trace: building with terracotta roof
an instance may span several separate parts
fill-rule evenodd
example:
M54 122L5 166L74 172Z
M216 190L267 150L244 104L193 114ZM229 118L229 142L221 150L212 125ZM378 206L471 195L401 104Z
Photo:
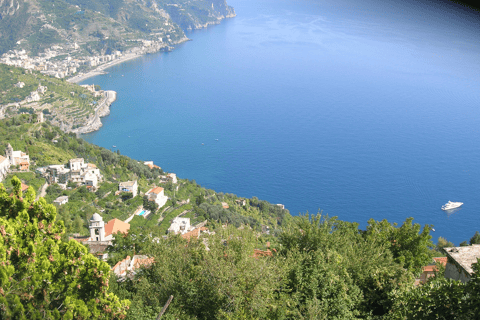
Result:
M435 275L439 270L436 264L440 264L444 267L446 267L447 261L447 257L434 257L433 259L433 263L429 265L422 267L422 272L419 279L417 279L416 284L424 284L427 280L428 278L432 277L436 276Z
M183 238L188 240L192 238L196 238L198 239L202 233L208 233L208 228L204 227L199 227L201 228L197 228L186 233L181 235L182 237Z
M29 159L29 155L21 151L14 151L12 146L8 143L6 151L6 157L11 165L16 166L18 165L20 168L20 170L28 170L30 161Z
M111 241L114 239L113 235L120 232L126 234L130 228L130 224L124 222L116 218L111 220L106 224L104 222L102 217L98 213L94 213L89 222L90 236L89 241L95 241L100 242L107 241Z
M149 267L154 263L154 259L144 255L134 255L132 259L129 255L123 260L118 262L112 269L113 273L118 277L120 281L125 279L126 276L132 276L137 273L140 268L145 267Z
M22 182L21 185L21 189L22 193L25 193L28 189L30 187Z
M108 240L113 240L113 235L117 233L120 233L127 234L130 227L130 224L124 222L116 218L111 220L105 225L105 240L110 241Z
M447 256L447 262L445 272L445 277L450 279L459 280L465 283L470 281L473 271L472 265L477 262L480 257L480 244L473 244L475 245L460 247L449 247L443 249Z
M159 208L163 207L166 203L168 199L168 197L164 195L164 188L160 187L155 187L146 192L145 194L149 201L153 201L158 204Z

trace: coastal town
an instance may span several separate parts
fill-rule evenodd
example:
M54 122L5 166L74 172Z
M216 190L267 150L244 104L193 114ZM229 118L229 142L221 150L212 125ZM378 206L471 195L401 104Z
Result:
M80 48L77 43L70 45L54 45L38 55L34 57L30 56L26 50L11 50L3 54L0 58L0 63L8 65L41 72L43 74L58 78L69 78L68 81L76 83L94 75L105 73L104 69L149 53L172 50L172 46L189 39L185 38L180 41L164 43L162 39L156 41L140 39L133 41L142 45L133 47L122 52L117 50L109 54L94 56L82 56L76 57L76 51Z

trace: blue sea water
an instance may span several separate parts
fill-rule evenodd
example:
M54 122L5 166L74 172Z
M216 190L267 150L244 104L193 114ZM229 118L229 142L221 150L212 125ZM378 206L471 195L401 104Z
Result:
M470 11L441 2L397 1L232 0L228 3L234 7L238 16L206 29L190 32L187 36L193 40L180 45L172 52L149 55L112 67L107 75L98 76L85 81L119 93L101 130L84 136L87 141L111 149L115 144L121 153L140 160L152 160L166 170L215 190L284 204L294 214L319 211L365 226L368 219L402 222L411 215L420 224L434 224L434 241L440 235L457 244L470 238L480 226L480 17ZM448 215L439 208L449 200L465 202L464 207Z

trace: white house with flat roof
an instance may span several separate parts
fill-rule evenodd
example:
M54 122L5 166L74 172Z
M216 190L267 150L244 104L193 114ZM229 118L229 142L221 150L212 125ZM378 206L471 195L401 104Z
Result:
M172 220L172 223L168 230L168 233L179 234L184 234L190 231L191 227L190 222L190 218L183 218L177 217Z
M136 197L138 188L137 180L132 181L120 182L119 187L119 191L124 192L129 192L133 194L133 197Z

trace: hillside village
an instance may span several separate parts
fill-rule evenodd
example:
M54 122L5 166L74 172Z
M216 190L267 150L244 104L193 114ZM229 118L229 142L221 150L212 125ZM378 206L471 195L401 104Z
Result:
M326 288L339 285L334 304L318 309L330 316L340 311L347 319L350 312L369 312L380 294L386 297L378 313L389 314L390 319L402 319L397 313L408 312L418 313L418 303L424 300L412 299L410 294L432 297L423 293L435 283L443 290L450 290L454 278L458 294L466 294L476 283L476 260L480 255L480 245L472 238L469 245L458 247L450 246L447 241L437 248L430 240L430 226L421 227L408 219L399 227L386 221L369 221L366 230L358 230L358 224L342 221L322 215L292 217L284 207L254 198L248 199L203 188L194 181L179 178L173 173L164 172L154 161L139 161L88 143L45 122L39 122L31 113L0 120L0 136L5 152L0 158L0 172L5 189L0 189L5 194L11 194L15 186L14 175L21 180L17 186L20 198L37 200L47 210L55 210L57 220L66 231L54 236L68 246L73 246L72 241L105 263L112 276L110 286L115 294L132 302L128 317L136 320L139 312L148 312L150 318L156 316L172 293L176 298L168 311L178 316L185 312L184 306L191 298L190 291L207 290L211 285L225 292L233 285L244 293L231 293L242 301L251 293L258 292L260 298L271 292L281 292L281 296L268 302L284 306L283 299L289 300L295 314L302 313L305 305L296 295L311 299L310 289L299 287L297 282L308 276L309 268L319 268L315 273L326 277L318 285ZM210 303L200 305L190 311L195 319L204 307L217 315L202 318L221 318ZM284 309L270 309L263 304L255 313L261 318L276 318L270 312ZM153 288L159 291L155 299L145 299ZM443 304L425 302L432 308L442 308ZM228 303L219 302L222 310L228 310ZM146 304L155 307L151 309L140 307ZM305 281L307 287L315 282ZM279 285L285 283L285 292ZM247 283L254 287L242 287ZM226 293L219 296L221 302Z

